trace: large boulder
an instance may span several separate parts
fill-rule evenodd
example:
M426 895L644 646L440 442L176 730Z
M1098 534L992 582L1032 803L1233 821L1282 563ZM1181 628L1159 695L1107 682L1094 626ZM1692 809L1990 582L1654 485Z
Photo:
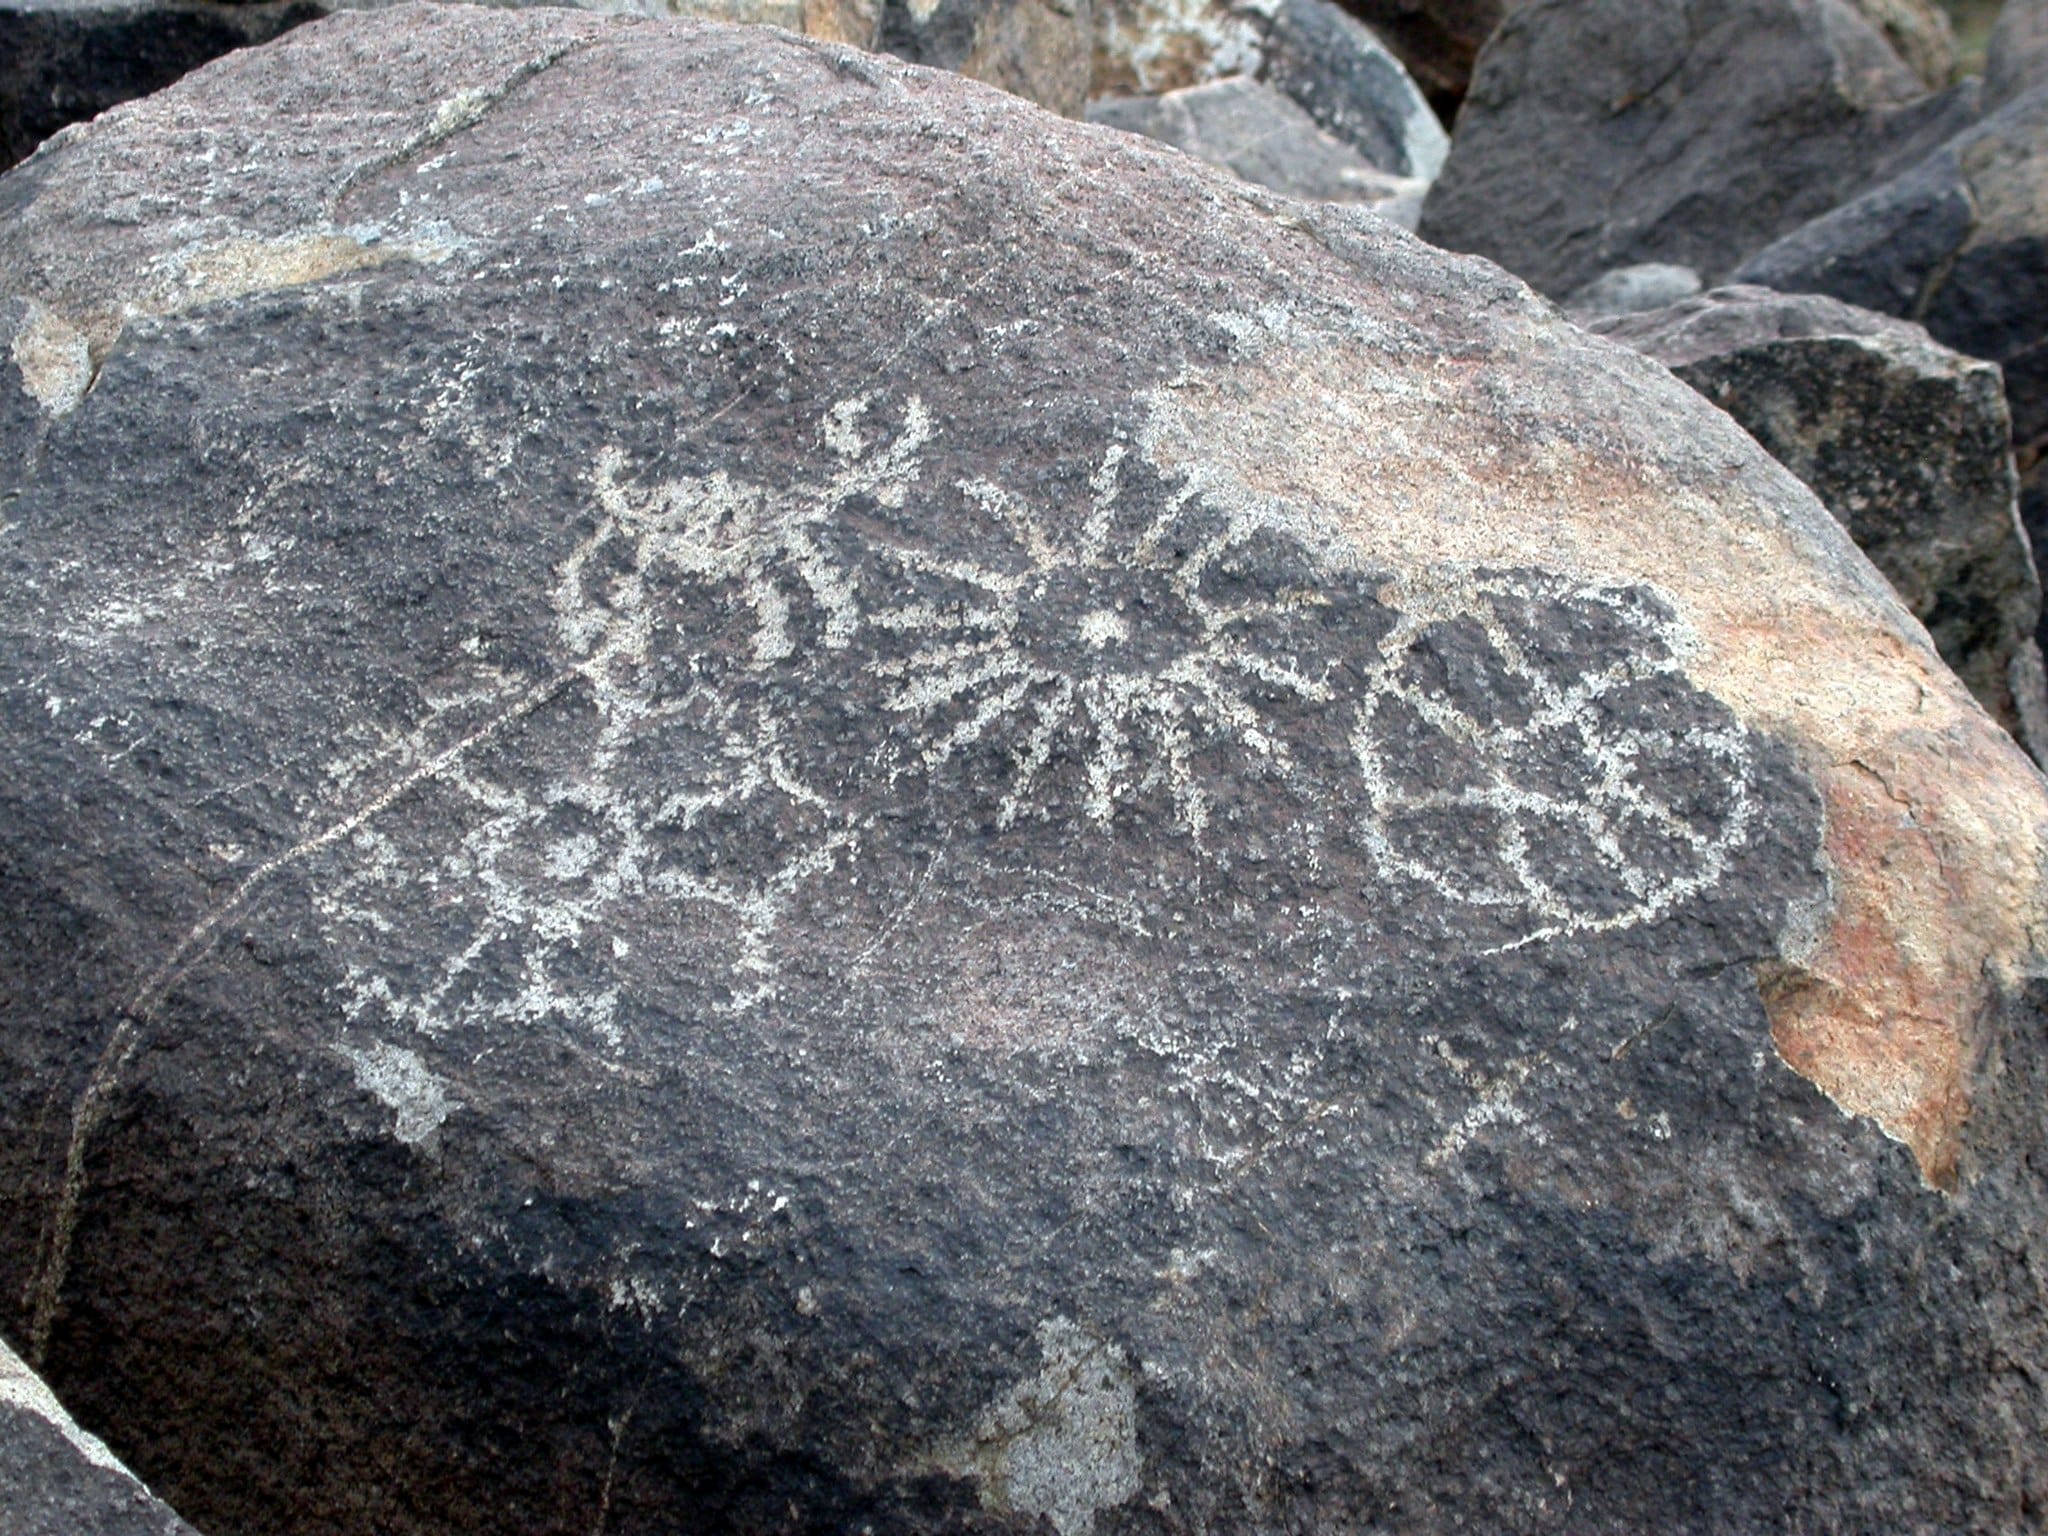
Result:
M1642 314L1591 322L1591 327L1656 359L1723 409L1818 495L1926 625L1938 649L1990 712L2015 735L2030 736L2041 721L2040 655L2033 638L2041 617L2041 586L2019 517L2008 411L1998 367L1939 346L1922 328L1816 295L1788 295L1753 287L1730 287ZM2048 739L2028 742L2040 754Z
M2043 784L1808 490L1665 369L1577 329L1488 264L1443 256L1367 215L1280 201L1145 141L1065 122L967 81L762 29L428 7L318 22L76 130L0 182L0 508L0 1307L77 1409L203 1528L304 1533L999 1532L2013 1530L2048 1502L2048 1296Z
M1692 266L1711 285L1758 247L1860 191L1892 163L1927 152L1971 120L1975 85L1931 97L1871 25L1841 0L1537 0L1514 11L1483 52L1449 158L1425 205L1421 233L1447 248L1487 255L1548 294L1566 296L1612 267L1654 262Z
M98 1438L79 1428L43 1382L0 1340L0 1507L7 1536L195 1536L190 1527L155 1498Z

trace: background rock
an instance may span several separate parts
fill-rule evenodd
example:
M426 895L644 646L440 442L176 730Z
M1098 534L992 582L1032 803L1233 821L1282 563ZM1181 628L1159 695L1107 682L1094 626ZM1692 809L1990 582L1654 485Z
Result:
M1347 8L1370 26L1403 63L1445 123L1452 121L1469 85L1473 63L1483 45L1515 0L1352 0Z
M1565 308L1576 316L1587 317L1628 314L1661 308L1700 293L1702 285L1698 273L1689 267L1660 263L1647 263L1612 269L1573 293L1565 302Z
M1899 157L1925 153L1971 120L1975 87L1924 99L1922 84L1861 17L1836 0L1538 0L1516 10L1488 44L1460 119L1454 148L1425 205L1421 233L1436 244L1489 256L1548 294L1567 295L1611 267L1654 261L1691 266L1712 283L1764 243L1858 192Z
M1242 75L1281 90L1326 133L1356 152L1368 165L1396 176L1429 180L1441 168L1449 142L1423 95L1398 61L1368 28L1327 0L1280 0L1271 6L1236 8L1143 2L1105 8L1098 41L1094 92L1109 101L1167 93ZM1206 110L1249 108L1256 96L1223 92L1203 100L1216 104ZM1141 108L1107 107L1102 120L1138 119Z
M205 0L12 0L0 8L0 170L26 156L35 146L67 124L87 119L115 104L159 89L201 64L236 47L263 42L325 12L314 0L275 0L271 3L211 3Z
M1996 719L2017 736L2024 725L2017 693L2033 688L2042 666L2033 640L2041 616L2041 587L2017 508L2009 418L1998 368L1939 346L1920 328L1822 297L1735 286L1644 314L1593 322L1591 328L1653 357L1734 417L1763 447L1814 490L1927 626L1942 654ZM2048 741L2029 742L2038 758Z
M884 0L876 43L882 50L915 63L947 69L995 86L1070 117L1080 116L1089 92L1095 31L1092 0L889 0Z
M2043 786L1810 492L1664 369L1585 335L1487 264L1445 257L1364 214L1273 199L1155 145L1058 120L974 84L779 33L549 13L426 8L319 22L79 129L0 183L0 270L15 287L0 379L0 1191L0 1304L77 1408L202 1527L314 1533L1001 1532L1344 1530L2013 1529L2048 1498L2048 1411L2013 1362L2044 1352Z
M2041 467L2048 440L2048 86L2024 94L1905 173L1778 241L1743 265L1739 278L1783 290L1826 293L1865 308L1912 318L1948 347L2001 365L2013 422L2015 453L2024 479L2021 513L2038 552L2048 535L2048 479Z
M1947 14L1931 0L1853 0L1855 9L1868 21L1929 89L1939 89L1953 82L1957 67L1953 34Z
M2034 87L2048 86L2048 0L2007 0L1988 42L1985 76L1986 109L1996 109Z
M1427 183L1417 178L1396 177L1374 167L1357 150L1325 133L1301 107L1274 87L1241 75L1153 97L1104 98L1088 105L1087 120L1159 140L1260 186L1297 198L1375 205L1412 229Z
M4 1511L8 1536L195 1536L189 1527L144 1488L101 1441L79 1428L37 1376L0 1341L0 1511Z

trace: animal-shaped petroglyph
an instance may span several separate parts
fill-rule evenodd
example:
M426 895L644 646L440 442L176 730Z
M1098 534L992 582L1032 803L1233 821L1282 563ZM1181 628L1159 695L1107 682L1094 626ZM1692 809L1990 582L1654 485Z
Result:
M432 910L446 958L425 981L358 973L346 979L346 1010L432 1032L467 1022L554 1019L605 1045L619 1042L617 963L592 964L628 904L653 903L694 923L690 964L722 988L715 1007L744 1011L776 995L778 931L794 901L887 840L907 804L974 794L946 836L1021 837L1031 825L1113 841L1141 811L1198 857L1229 852L1218 797L1264 796L1385 900L1483 912L1490 934L1512 944L1654 921L1713 885L1750 834L1753 748L1738 727L1677 710L1686 638L1654 594L1533 573L1446 573L1394 580L1333 571L1249 511L1217 512L1193 484L1138 474L1117 441L1096 452L1084 488L1028 495L996 473L938 476L927 467L938 434L917 398L888 413L860 397L822 418L818 476L778 487L723 472L658 478L607 450L590 472L593 526L559 568L549 597L567 685L542 713L577 717L541 751L479 750L438 775L458 832L422 850L396 847L373 825L357 831L355 869L317 898L331 923L390 928Z

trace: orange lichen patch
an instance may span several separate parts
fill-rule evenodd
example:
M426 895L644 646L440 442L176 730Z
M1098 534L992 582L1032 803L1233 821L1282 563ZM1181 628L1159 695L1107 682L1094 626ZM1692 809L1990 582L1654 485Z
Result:
M1696 642L1685 673L1750 727L1791 745L1823 800L1830 906L1808 933L1784 936L1781 955L1760 978L1780 1055L1848 1111L1869 1116L1913 1151L1930 1185L1953 1188L1981 1026L1998 993L2041 964L2048 921L2042 874L2048 846L2048 785L1939 660L1924 633L1801 486L1669 376L1588 341L1547 374L1538 347L1510 359L1444 359L1428 374L1356 340L1307 335L1242 317L1246 360L1155 390L1141 448L1159 469L1191 477L1242 514L1280 521L1342 561L1395 575L1446 567L1539 567L1592 580L1650 583L1666 597ZM1627 408L1594 423L1585 402L1617 387ZM1670 444L1651 439L1640 423L1668 421Z

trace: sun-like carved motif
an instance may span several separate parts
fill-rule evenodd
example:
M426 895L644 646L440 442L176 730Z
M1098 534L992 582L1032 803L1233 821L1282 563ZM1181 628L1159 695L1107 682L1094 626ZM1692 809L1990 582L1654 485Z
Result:
M865 581L881 596L862 621L905 642L871 668L887 685L882 705L907 723L917 747L909 771L933 772L971 748L996 740L1009 767L996 814L998 827L1049 814L1046 779L1056 762L1076 765L1080 783L1079 810L1092 823L1108 824L1121 804L1150 793L1163 793L1183 831L1199 837L1210 822L1211 804L1195 765L1199 752L1223 748L1260 774L1286 776L1291 747L1269 704L1321 705L1334 699L1326 662L1283 654L1270 645L1273 618L1318 598L1310 592L1250 584L1231 592L1218 575L1253 542L1254 527L1210 512L1193 487L1181 487L1149 514L1121 505L1122 445L1109 446L1090 480L1086 503L1073 509L1041 508L989 478L964 479L951 488L974 523L989 534L973 555L938 554L896 537L871 542Z
M1351 743L1364 794L1355 833L1381 875L1397 887L1423 888L1458 906L1489 909L1522 925L1521 944L1564 933L1606 930L1652 920L1721 879L1732 854L1747 842L1753 814L1754 749L1738 726L1675 722L1666 706L1682 667L1682 643L1673 624L1642 589L1518 575L1446 575L1406 582L1387 594L1400 616L1377 648L1356 706ZM1610 662L1592 669L1545 654L1545 636L1586 636Z
M1680 629L1645 591L1528 573L1448 574L1395 581L1326 569L1297 539L1105 447L1088 472L931 474L936 427L915 397L886 417L862 398L839 403L818 425L824 471L803 483L770 485L723 472L656 477L610 449L592 466L590 530L557 567L549 595L557 676L507 689L462 685L448 722L429 718L392 756L451 800L425 848L398 848L367 823L354 837L358 866L317 898L328 922L432 933L432 962L347 980L350 1017L372 1010L422 1029L548 1017L617 1046L628 932L676 934L699 1008L747 1010L777 995L781 927L843 872L851 902L857 858L880 870L904 829L943 841L960 825L1056 824L1061 848L1122 834L1127 811L1196 860L1251 854L1253 839L1358 892L1377 932L1381 910L1428 909L1439 929L1519 943L1652 921L1717 882L1750 835L1753 746L1683 683ZM545 718L526 748L499 750L504 721Z

